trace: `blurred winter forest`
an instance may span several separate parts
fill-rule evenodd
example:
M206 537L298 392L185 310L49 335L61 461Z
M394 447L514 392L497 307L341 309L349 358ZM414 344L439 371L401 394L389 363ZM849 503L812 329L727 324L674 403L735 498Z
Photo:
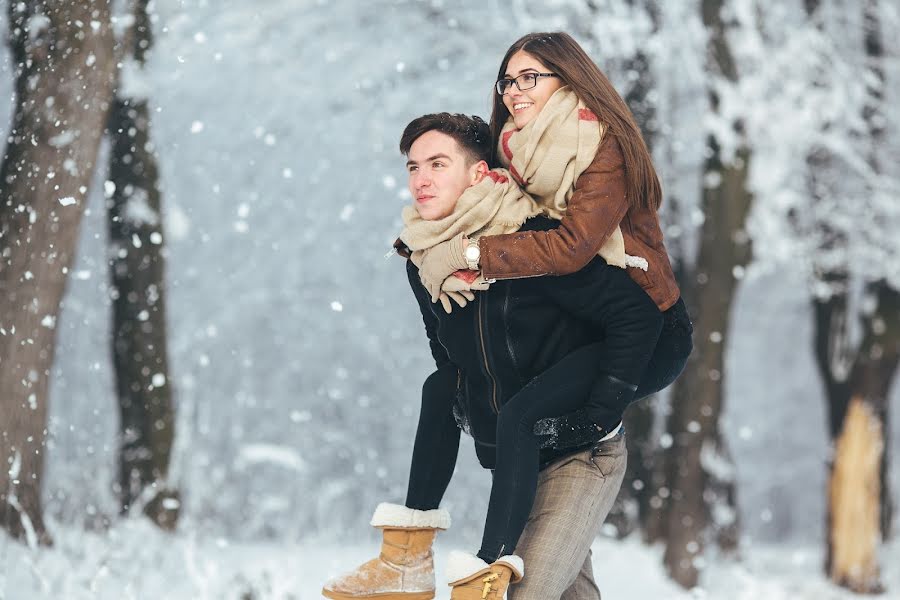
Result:
M107 531L124 518L146 519L173 534L246 541L359 540L378 501L403 502L422 382L434 365L401 259L385 256L401 227L400 210L409 199L397 140L407 121L426 112L449 111L488 116L493 83L505 48L528 31L566 30L580 41L628 101L653 152L666 193L661 215L669 251L695 324L695 355L674 387L628 410L629 473L604 533L659 545L666 574L685 589L704 583L703 571L715 560L748 555L756 543L817 548L819 577L858 592L878 592L897 578L898 552L888 554L900 481L900 424L888 414L900 406L894 378L900 356L900 122L900 4L895 0L534 0L449 2L442 0L0 0L0 105L4 148L0 177L0 513L4 542L41 552L60 530ZM466 441L445 505L455 520L450 539L478 540L491 484Z

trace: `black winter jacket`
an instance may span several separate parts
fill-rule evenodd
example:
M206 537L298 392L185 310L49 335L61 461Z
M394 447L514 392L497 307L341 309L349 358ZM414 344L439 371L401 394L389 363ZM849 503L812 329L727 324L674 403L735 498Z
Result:
M449 393L445 386L456 384L456 415L461 427L473 436L479 461L486 469L494 466L496 439L496 417L502 406L532 379L578 348L599 341L608 345L609 355L620 361L631 360L627 334L609 337L603 327L613 311L630 311L635 320L660 318L659 310L649 296L620 268L609 266L598 256L581 271L565 276L498 280L486 291L476 292L476 299L463 308L454 305L452 313L447 315L439 303L434 304L420 281L418 270L411 261L407 261L408 277L422 314L432 354L438 368L422 391L424 395ZM562 418L540 421L535 431L545 434L541 455L541 465L596 443L603 434L579 411ZM530 219L522 229L551 229L559 222L541 217ZM571 377L596 378L599 372L607 370L608 365L599 365L596 372L570 373Z

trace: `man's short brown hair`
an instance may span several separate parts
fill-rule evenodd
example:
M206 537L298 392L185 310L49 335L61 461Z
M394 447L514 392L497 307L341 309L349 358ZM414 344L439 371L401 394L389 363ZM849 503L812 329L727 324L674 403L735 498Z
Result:
M470 116L462 114L451 114L446 112L424 115L415 119L409 123L402 134L399 147L402 154L408 155L412 145L421 136L429 131L436 131L446 134L455 140L466 157L470 165L479 161L489 161L491 153L490 142L490 129L487 123L478 116Z

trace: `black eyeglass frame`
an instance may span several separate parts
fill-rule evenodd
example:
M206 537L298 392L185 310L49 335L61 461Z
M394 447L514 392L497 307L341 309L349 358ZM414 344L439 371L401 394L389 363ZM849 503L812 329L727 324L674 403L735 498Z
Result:
M501 91L501 86L508 90L514 83L520 92L536 87L540 77L558 77L558 74L554 73L540 73L531 72L527 73L524 73L515 78L506 78L498 80L495 84L495 89L500 96L506 95L507 91L502 90ZM523 88L519 81L523 77L534 77L534 84Z

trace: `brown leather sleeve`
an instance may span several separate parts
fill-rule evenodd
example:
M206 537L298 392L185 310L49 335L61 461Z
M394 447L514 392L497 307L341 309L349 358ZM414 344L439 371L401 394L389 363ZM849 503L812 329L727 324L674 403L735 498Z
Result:
M574 192L558 228L550 231L526 231L479 238L480 264L484 278L506 279L550 275L563 275L579 271L596 256L604 242L620 223L629 208L625 193L625 179L624 158L619 144L615 137L608 135L603 141L594 160L576 181Z

